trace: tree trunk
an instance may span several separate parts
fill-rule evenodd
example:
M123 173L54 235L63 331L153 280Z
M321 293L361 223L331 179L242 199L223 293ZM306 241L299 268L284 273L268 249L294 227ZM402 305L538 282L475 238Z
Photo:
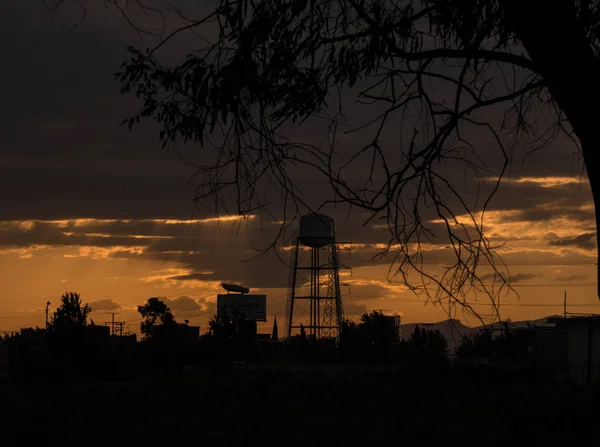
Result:
M538 72L543 78L554 99L568 120L579 140L591 188L595 210L596 234L600 226L600 169L598 157L598 150L600 146L600 62L594 53L581 25L577 19L572 0L556 0L552 2L545 0L500 0L506 11L508 21L513 25L518 37L528 53ZM598 295L600 299L600 268L598 274Z

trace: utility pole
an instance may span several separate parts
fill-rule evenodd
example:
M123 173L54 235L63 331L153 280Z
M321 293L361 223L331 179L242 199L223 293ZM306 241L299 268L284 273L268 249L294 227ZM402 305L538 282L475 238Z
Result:
M47 301L45 311L45 327L47 330L48 326L48 313L50 302L51 301Z
M111 335L115 335L115 325L116 323L114 319L115 318L115 314L119 314L115 312L112 312L110 313L112 317L111 318Z
M567 316L567 292L565 289L564 294L564 318L568 317Z
M114 323L117 327L118 328L119 336L123 336L123 329L125 322L114 322Z

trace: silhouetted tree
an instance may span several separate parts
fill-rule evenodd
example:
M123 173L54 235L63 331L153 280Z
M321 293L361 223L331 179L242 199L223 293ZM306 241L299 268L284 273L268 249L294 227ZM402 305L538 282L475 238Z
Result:
M343 323L339 347L341 358L350 363L363 363L368 360L367 356L368 348L369 350L368 342L361 337L361 333L358 324L352 320L346 319Z
M91 332L93 321L88 324L88 318L92 310L90 306L82 302L79 293L67 292L61 296L61 303L52 316L48 325L47 343L51 357L56 366L60 367L61 375L65 378L70 378L73 374L93 371L99 361L97 346L95 342L96 336Z
M373 311L369 313L365 312L360 316L360 320L358 324L348 320L344 322L340 344L341 355L348 360L371 363L378 363L391 361L393 349L396 339L393 326L382 312L378 311Z
M395 335L393 329L394 327L390 325L389 321L383 313L375 310L369 313L365 312L361 315L359 325L370 340L372 342L384 345L393 343L395 340Z
M506 327L500 340L499 347L499 356L504 360L512 362L522 362L526 360L529 354L529 350L532 345L533 333L531 330L522 328L520 329L511 329Z
M149 116L161 124L160 137L164 144L180 140L216 145L219 150L213 162L198 168L205 176L198 189L198 199L214 198L215 205L223 205L230 189L239 214L245 215L263 207L260 185L276 182L284 193L283 202L304 203L288 166L293 164L312 169L332 187L336 202L342 201L387 221L391 243L399 247L398 266L406 281L424 294L437 282L442 293L431 295L436 300L448 299L469 308L462 298L474 286L494 298L499 288L489 288L478 278L476 268L486 264L496 271L495 252L483 233L483 215L519 142L529 146L528 152L546 146L561 134L571 138L581 150L596 205L600 199L600 170L595 148L599 143L596 106L600 101L600 2L596 0L451 0L445 1L307 0L217 0L209 14L197 19L170 5L169 12L180 12L178 28L160 38L158 43L147 49L129 48L131 56L117 76L126 92L133 91L144 102L140 112L128 121L130 126ZM331 147L316 147L306 140L294 141L281 131L312 117L327 119L330 133L359 130L366 140L353 151L347 146L341 156L335 135L330 135ZM432 209L458 262L437 278L420 266L424 245L412 243L430 234L431 219L421 215ZM167 50L184 32L198 43L179 64L173 62L173 52ZM342 90L370 109L362 121L344 122L348 108ZM464 178L498 178L496 183L467 201ZM482 133L488 136L485 147L495 144L498 166L481 163ZM358 184L352 162L363 165L367 159L371 169ZM161 15L165 11L136 2L145 12ZM58 0L52 8L69 3L81 7L77 0ZM138 31L145 27L119 10ZM207 44L203 28L215 38ZM463 175L450 177L447 166ZM425 281L413 281L415 269ZM397 140L389 143L391 131ZM161 50L169 56L161 61Z
M256 322L246 320L240 315L235 313L230 316L215 316L211 317L208 324L209 328L209 338L213 352L213 356L217 358L230 360L235 357L238 360L248 360L254 353L253 349L255 344L254 332Z
M495 335L492 329L489 327L468 336L464 336L461 342L455 352L458 360L492 365L498 362L512 362L510 363L524 362L528 355L528 350L532 342L532 333L530 330L518 329L511 329L507 323L504 323L502 331Z
M146 304L138 306L138 311L141 315L143 319L141 323L140 327L144 340L151 340L155 332L155 328L158 324L164 326L166 331L169 327L173 327L176 323L169 307L162 301L159 298L153 297L148 299Z
M414 330L410 338L410 343L415 346L424 347L425 345L425 341L419 325L416 325Z
M238 328L235 319L218 316L215 315L210 318L208 323L209 331L210 335L217 338L225 340L229 340L233 339L238 331Z
M11 375L15 378L30 378L36 376L45 375L48 371L50 361L49 357L50 353L48 348L47 339L47 330L37 328L23 328L17 332L0 336L0 343L6 347L9 358L9 370Z
M62 334L75 333L79 334L88 323L88 317L92 310L88 304L83 305L79 294L72 292L67 292L61 296L61 303L51 318L48 327L49 331L53 333Z
M455 352L458 359L462 361L468 361L478 363L491 364L496 353L496 348L493 335L493 330L487 327L477 332L463 337Z
M448 346L447 341L441 332L436 329L421 328L417 325L408 342L406 351L408 363L418 365L445 365L448 360Z
M455 353L456 359L460 362L471 362L474 358L474 341L472 335L463 335L460 342L455 349Z

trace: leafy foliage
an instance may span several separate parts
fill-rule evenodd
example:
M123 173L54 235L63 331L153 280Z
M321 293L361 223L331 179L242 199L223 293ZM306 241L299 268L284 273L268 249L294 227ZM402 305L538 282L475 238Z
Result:
M449 312L460 308L473 313L466 295L485 294L492 300L494 318L500 318L494 299L505 291L508 272L484 231L485 214L509 163L524 146L527 154L547 146L560 135L579 140L596 202L600 196L600 175L595 169L596 121L585 109L600 102L596 80L600 74L600 2L596 0L560 0L556 1L478 0L216 0L206 16L194 20L179 7L158 8L135 2L143 11L163 16L166 9L184 23L172 32L158 36L158 43L150 48L129 47L130 57L116 76L124 93L134 92L143 104L140 112L126 121L130 127L148 117L161 124L160 138L165 146L180 142L198 142L209 155L211 146L217 148L214 160L198 166L197 200L215 211L232 208L244 216L260 210L280 214L284 206L283 228L297 212L342 203L368 212L366 223L376 220L386 223L390 238L381 255L393 254L395 273L416 292L446 304ZM320 178L329 186L334 198L309 204L292 175L295 168L310 169L311 178ZM293 139L290 134L297 124L325 122L328 145L316 145L308 138ZM450 248L456 262L437 274L426 268L427 250L433 246ZM167 63L161 56L182 35L194 42L185 59ZM482 282L480 272L493 270L501 280L490 285ZM351 104L361 104L363 120L348 118ZM118 4L119 11L137 31L142 30ZM361 143L344 145L342 139L350 134ZM281 195L281 204L273 201L273 190ZM58 0L55 8L70 1Z
M522 329L520 330L512 330L507 323L503 323L501 333L495 334L491 328L487 328L479 332L463 337L462 341L456 349L456 356L459 361L491 364L498 361L523 361L528 356L532 341L532 336L530 331Z
M245 320L236 313L230 316L215 316L211 317L208 324L209 330L206 336L211 355L214 359L223 360L248 360L254 355L256 328L256 322L249 320Z
M448 346L447 341L441 332L436 329L421 328L417 325L409 341L408 346L409 358L415 363L422 365L443 365L447 363L448 359Z
M170 309L165 303L158 298L153 297L148 299L146 304L138 306L138 311L141 315L143 319L140 326L141 331L145 340L152 340L155 331L155 327L159 324L166 327L172 326L176 324L176 322Z
M61 296L61 303L51 318L48 328L52 333L63 334L76 333L81 331L88 323L88 317L92 310L88 304L83 305L79 293L67 292Z
M446 339L440 331L416 327L409 340L405 341L398 341L393 326L379 310L361 314L359 324L348 320L344 323L340 345L340 352L342 357L351 362L380 363L402 363L411 367L436 366L446 365L448 361L448 347Z

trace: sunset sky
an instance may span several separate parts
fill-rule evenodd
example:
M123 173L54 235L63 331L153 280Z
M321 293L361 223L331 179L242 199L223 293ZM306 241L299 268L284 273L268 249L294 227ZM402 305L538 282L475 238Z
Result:
M140 329L136 307L150 297L163 297L179 320L187 319L205 329L208 318L215 312L215 301L221 282L238 282L268 297L268 322L262 331L269 331L274 315L283 324L288 276L287 266L271 253L249 260L272 241L279 224L268 215L257 215L248 219L195 213L192 201L195 184L187 182L193 172L171 151L161 151L156 128L148 122L130 132L119 123L137 109L135 96L122 96L113 76L126 56L126 44L143 45L136 34L116 13L99 8L79 27L69 32L75 13L60 15L53 21L44 17L44 6L41 2L1 2L4 36L0 44L6 65L0 76L4 87L0 128L0 332L16 330L25 326L43 326L45 303L50 300L52 313L64 291L77 291L92 308L92 319L99 325L111 320L110 311L132 331ZM569 312L600 312L596 289L595 231L590 190L572 142L560 137L556 142L524 159L527 148L516 155L510 174L489 207L485 228L509 266L512 282L520 297L509 295L503 302L502 315L517 320L534 319L562 312L563 296L567 291ZM401 314L405 323L441 321L447 317L443 310L410 293L404 286L387 282L389 259L367 262L387 240L384 232L375 223L361 228L365 216L355 212L347 221L345 210L333 213L338 237L353 244L341 254L341 261L353 269L342 274L345 315L355 319L362 311L375 309ZM441 247L431 259L431 271L440 271L451 260ZM471 302L475 308L489 314L489 306L484 300ZM318 200L320 192L308 189L307 201ZM467 325L477 321L460 316ZM279 248L286 262L290 254Z

